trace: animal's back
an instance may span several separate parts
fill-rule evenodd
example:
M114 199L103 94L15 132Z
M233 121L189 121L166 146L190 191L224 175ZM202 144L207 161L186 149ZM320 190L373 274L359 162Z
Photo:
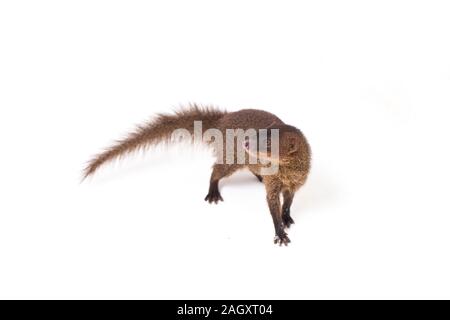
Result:
M266 128L274 124L281 124L285 123L273 114L262 110L252 109L244 109L239 111L227 113L219 120L218 125L219 129L236 129L240 128L245 130L250 128L257 129L261 129Z

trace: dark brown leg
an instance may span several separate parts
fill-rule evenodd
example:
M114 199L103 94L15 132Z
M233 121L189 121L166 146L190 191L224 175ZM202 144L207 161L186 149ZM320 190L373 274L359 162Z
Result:
M284 191L283 192L283 198L282 215L282 219L285 227L288 228L293 224L295 223L290 214L290 208L294 197L294 193L286 190Z
M224 201L219 191L219 187L218 187L220 179L224 178L229 176L237 170L242 167L239 165L215 164L213 167L213 171L211 175L210 182L209 191L207 195L204 200L209 202L209 204L213 202L217 204L219 200Z
M263 182L263 178L259 173L259 169L258 167L253 165L249 165L248 168L253 174L260 182Z
M264 181L263 180L262 176L258 174L254 173L253 173L260 182Z
M273 220L275 231L275 236L274 243L281 245L287 245L290 241L284 229L282 217L281 213L280 198L281 187L279 184L272 181L266 181L267 200L271 215Z

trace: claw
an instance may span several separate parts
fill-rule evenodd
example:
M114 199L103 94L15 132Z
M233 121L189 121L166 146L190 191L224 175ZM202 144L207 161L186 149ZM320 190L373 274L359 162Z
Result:
M288 237L286 233L280 233L280 234L275 236L274 240L274 244L279 244L279 246L282 246L284 244L286 246L290 243L290 239Z
M282 217L283 223L286 228L289 228L292 224L296 224L295 223L291 216L289 215L283 215Z
M210 203L213 203L213 201L216 205L219 201L223 201L223 199L219 192L220 191L213 191L209 193L208 194L204 200Z

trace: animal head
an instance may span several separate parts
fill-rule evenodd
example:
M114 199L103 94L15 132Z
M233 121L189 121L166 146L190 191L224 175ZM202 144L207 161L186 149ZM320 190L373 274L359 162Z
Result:
M274 163L287 163L300 157L300 153L308 147L305 139L300 130L292 126L283 124L273 124L267 128L267 134L262 134L259 131L255 141L248 138L244 143L244 147L247 153L260 159Z

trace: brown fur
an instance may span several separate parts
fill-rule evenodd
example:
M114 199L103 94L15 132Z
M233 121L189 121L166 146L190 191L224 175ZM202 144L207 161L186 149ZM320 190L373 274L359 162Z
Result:
M134 132L130 133L126 138L119 140L112 146L108 148L103 152L93 157L89 162L84 171L84 178L94 174L99 167L108 162L117 158L123 157L124 155L144 149L151 145L155 145L162 142L169 140L173 131L179 128L183 128L188 129L192 134L194 121L202 120L204 129L215 127L217 123L226 113L226 112L211 108L202 108L196 105L191 105L190 107L176 112L172 115L168 114L159 114L153 119L144 124L137 127Z
M224 164L216 163L211 174L209 191L205 200L211 203L224 200L219 191L219 181L240 169L247 168L261 181L265 184L267 195L267 200L274 224L275 230L275 243L287 245L290 241L285 231L294 222L290 215L290 209L295 193L306 181L310 168L310 148L305 136L296 128L285 124L279 118L272 114L261 110L247 109L230 113L211 108L201 108L195 104L186 109L179 111L172 115L160 114L153 120L139 127L125 139L119 141L114 145L92 159L84 171L84 177L91 175L102 165L111 160L169 139L175 129L183 128L188 129L192 134L194 121L202 121L204 131L210 128L218 128L225 135L226 129L279 129L280 144L279 149L279 170L277 174L261 176L262 164ZM266 153L260 153L261 156L271 158L270 147ZM283 205L280 201L280 195L283 195ZM242 148L238 144L235 148Z

